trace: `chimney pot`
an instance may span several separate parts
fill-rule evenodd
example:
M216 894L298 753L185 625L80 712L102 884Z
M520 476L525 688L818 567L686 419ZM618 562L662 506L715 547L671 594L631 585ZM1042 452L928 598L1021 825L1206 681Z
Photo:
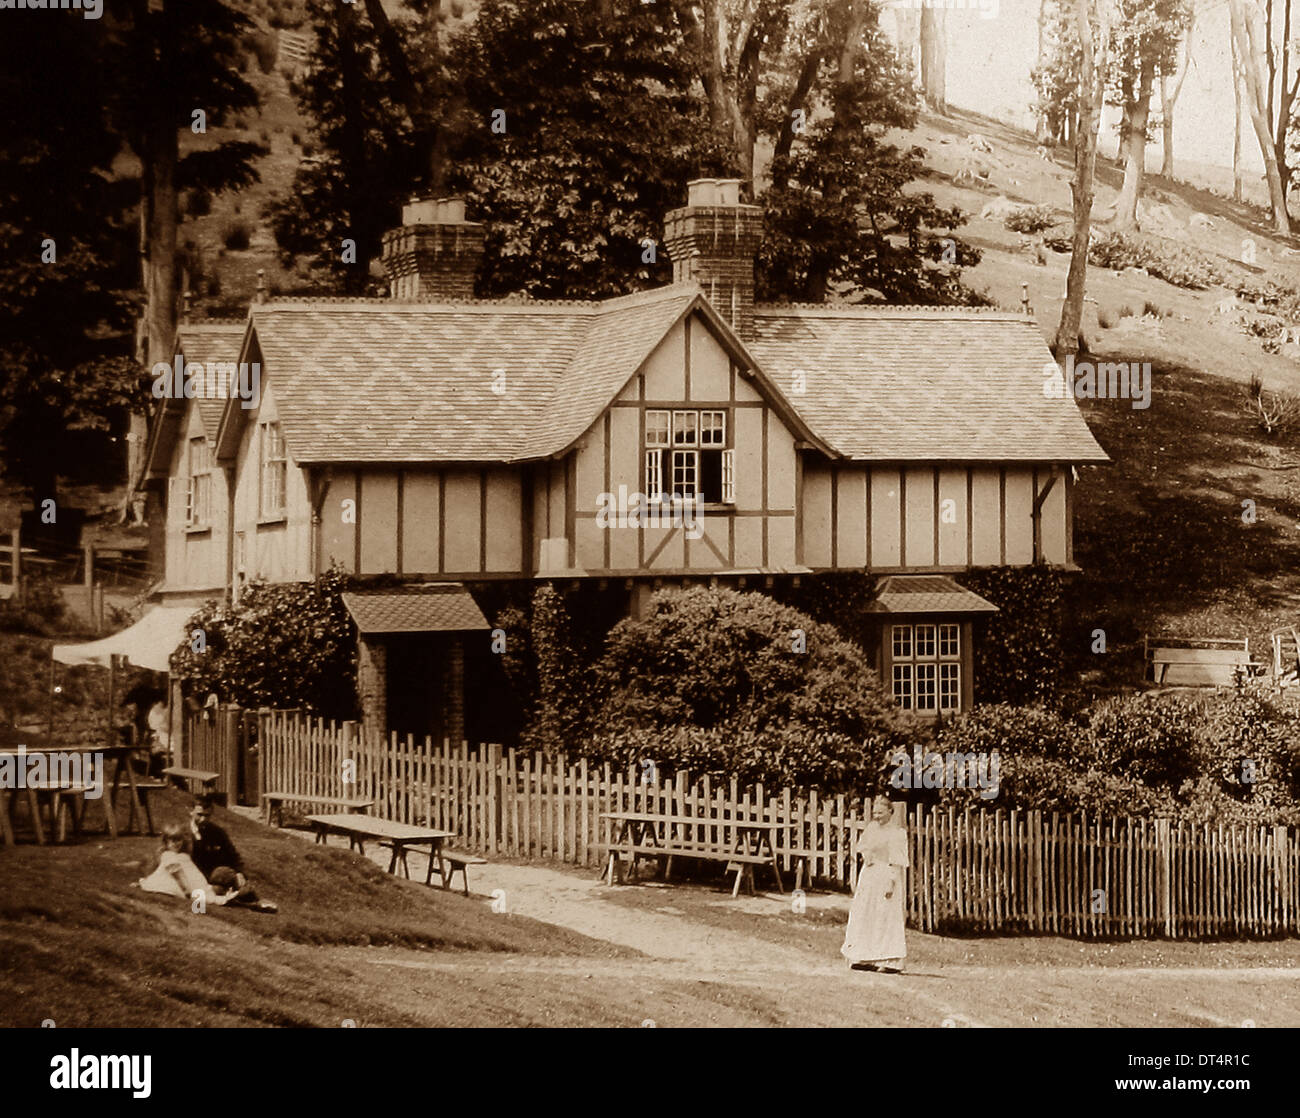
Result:
M762 208L740 202L740 179L699 179L688 182L688 205L665 214L665 245L672 259L675 282L694 282L701 286L716 309L744 339L753 337L754 261L763 236Z
M402 209L402 226L384 235L382 261L388 274L392 296L399 299L426 297L453 299L472 299L475 275L483 254L485 230L483 224L465 221L465 200L459 197L414 199Z

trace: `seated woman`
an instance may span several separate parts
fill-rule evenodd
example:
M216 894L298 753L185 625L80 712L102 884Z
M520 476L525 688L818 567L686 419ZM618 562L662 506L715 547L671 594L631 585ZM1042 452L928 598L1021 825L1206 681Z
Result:
M204 895L206 904L225 905L235 894L221 892L205 878L186 851L186 830L178 825L167 825L162 832L162 842L158 867L147 877L138 882L140 888L147 891L191 900L196 890Z

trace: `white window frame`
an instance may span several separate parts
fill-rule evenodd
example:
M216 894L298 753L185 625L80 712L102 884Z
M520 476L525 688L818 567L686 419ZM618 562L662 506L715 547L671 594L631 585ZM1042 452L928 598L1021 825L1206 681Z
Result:
M900 708L928 715L956 713L962 709L962 639L960 623L913 622L893 624L890 633L892 693Z
M672 499L684 503L697 503L701 502L700 483L700 463L698 449L674 447L672 450L670 488ZM693 491L678 492L679 462L684 474L688 465L693 485Z
M203 528L210 525L211 511L212 465L210 448L205 437L199 436L188 440L187 461L188 483L186 493L186 527Z
M661 502L663 498L663 450L659 448L650 448L645 451L645 476L644 485L646 498L653 502Z
M722 503L733 505L736 503L735 484L735 464L734 449L725 449L722 454Z
M287 495L287 453L279 422L266 421L259 424L260 452L259 493L259 518L264 520L284 517L286 513Z

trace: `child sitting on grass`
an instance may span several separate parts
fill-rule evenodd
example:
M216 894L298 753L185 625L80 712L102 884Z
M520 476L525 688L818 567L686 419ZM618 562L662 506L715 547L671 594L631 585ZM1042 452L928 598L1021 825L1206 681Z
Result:
M142 890L191 900L196 890L204 895L206 903L222 906L233 897L233 893L220 894L217 888L209 883L186 851L186 830L180 825L169 825L163 828L159 863L153 873L137 882Z

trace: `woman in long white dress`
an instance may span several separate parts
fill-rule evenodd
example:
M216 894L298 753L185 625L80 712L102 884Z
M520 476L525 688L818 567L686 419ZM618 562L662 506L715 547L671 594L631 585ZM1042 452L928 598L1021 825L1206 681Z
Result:
M871 821L866 826L859 847L863 857L863 865L851 905L845 941L840 951L855 969L879 969L889 973L898 973L906 953L904 901L905 872L909 864L906 829L893 821L892 805L885 797L878 797L873 804Z

